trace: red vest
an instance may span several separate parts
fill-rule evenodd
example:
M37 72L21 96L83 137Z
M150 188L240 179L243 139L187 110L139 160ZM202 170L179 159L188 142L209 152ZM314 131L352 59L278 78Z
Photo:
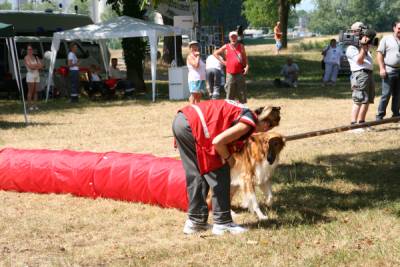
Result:
M236 47L230 44L226 44L226 72L230 74L237 74L242 73L244 68L242 50L243 46L239 42ZM240 57L241 61L238 61Z
M230 100L214 100L210 101L204 101L194 105L189 105L180 110L185 116L192 130L193 136L196 142L196 151L199 170L202 175L211 171L218 169L223 166L222 159L215 149L212 143L213 139L222 132L234 125L234 123L240 120L243 110L248 108L247 107L237 102ZM253 128L250 134L255 130Z

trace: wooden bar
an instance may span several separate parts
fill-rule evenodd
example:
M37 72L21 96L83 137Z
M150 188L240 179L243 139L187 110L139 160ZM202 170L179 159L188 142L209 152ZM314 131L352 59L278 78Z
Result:
M400 116L396 116L398 117L393 117L391 118L374 121L362 123L363 124L358 124L342 126L334 128L326 129L322 130L314 131L298 134L287 136L285 137L285 141L292 141L307 138L336 133L347 131L360 128L364 128L368 127L373 126L390 123L400 122Z

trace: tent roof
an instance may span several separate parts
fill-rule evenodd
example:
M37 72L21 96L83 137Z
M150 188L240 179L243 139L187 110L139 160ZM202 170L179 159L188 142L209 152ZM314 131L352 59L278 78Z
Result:
M14 29L13 25L9 24L5 24L0 22L0 38L9 37L15 36L14 35Z
M181 29L170 26L157 24L145 21L138 19L125 16L120 16L107 21L76 28L61 32L54 33L54 38L71 40L76 39L92 39L96 40L103 39L122 38L137 37L143 37L151 35L162 36L166 36L181 35Z

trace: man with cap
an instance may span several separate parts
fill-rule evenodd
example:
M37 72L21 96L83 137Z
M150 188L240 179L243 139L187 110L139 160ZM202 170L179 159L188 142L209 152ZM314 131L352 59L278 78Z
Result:
M195 234L209 229L211 227L207 224L209 212L206 200L209 189L212 188L212 208L214 225L211 232L215 235L222 235L226 233L241 234L248 229L233 223L230 210L230 167L236 162L231 153L240 147L240 143L245 141L255 132L266 132L279 125L280 117L280 107L265 106L251 111L247 106L231 100L210 100L186 106L180 109L173 122L172 129L185 171L189 206L187 211L188 216L183 229L184 234Z
M380 75L382 79L382 94L378 108L378 112L376 116L377 121L383 119L386 114L386 108L392 95L392 101L391 108L393 117L399 116L400 94L400 20L396 20L393 24L393 34L383 37L377 49L377 59L380 71Z
M238 42L238 34L235 30L229 33L229 43L214 51L214 56L220 60L222 64L226 66L226 76L225 90L227 95L226 98L233 100L237 99L242 103L247 103L245 76L248 72L249 67L244 45ZM225 55L225 61L219 56Z
M351 84L353 105L351 115L351 124L364 123L369 105L374 102L375 92L375 88L372 74L373 66L372 56L369 50L370 45L368 44L370 40L368 36L362 36L358 46L350 45L346 50L346 55L350 65L351 73ZM356 22L351 27L351 31L357 36L359 36L361 29L366 27L360 22ZM352 132L361 132L365 129L357 129Z

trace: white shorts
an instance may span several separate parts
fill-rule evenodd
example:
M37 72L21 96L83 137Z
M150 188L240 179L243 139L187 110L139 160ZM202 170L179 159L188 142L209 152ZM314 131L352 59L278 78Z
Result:
M29 83L39 83L40 81L40 77L39 72L27 72L26 77L26 82Z

